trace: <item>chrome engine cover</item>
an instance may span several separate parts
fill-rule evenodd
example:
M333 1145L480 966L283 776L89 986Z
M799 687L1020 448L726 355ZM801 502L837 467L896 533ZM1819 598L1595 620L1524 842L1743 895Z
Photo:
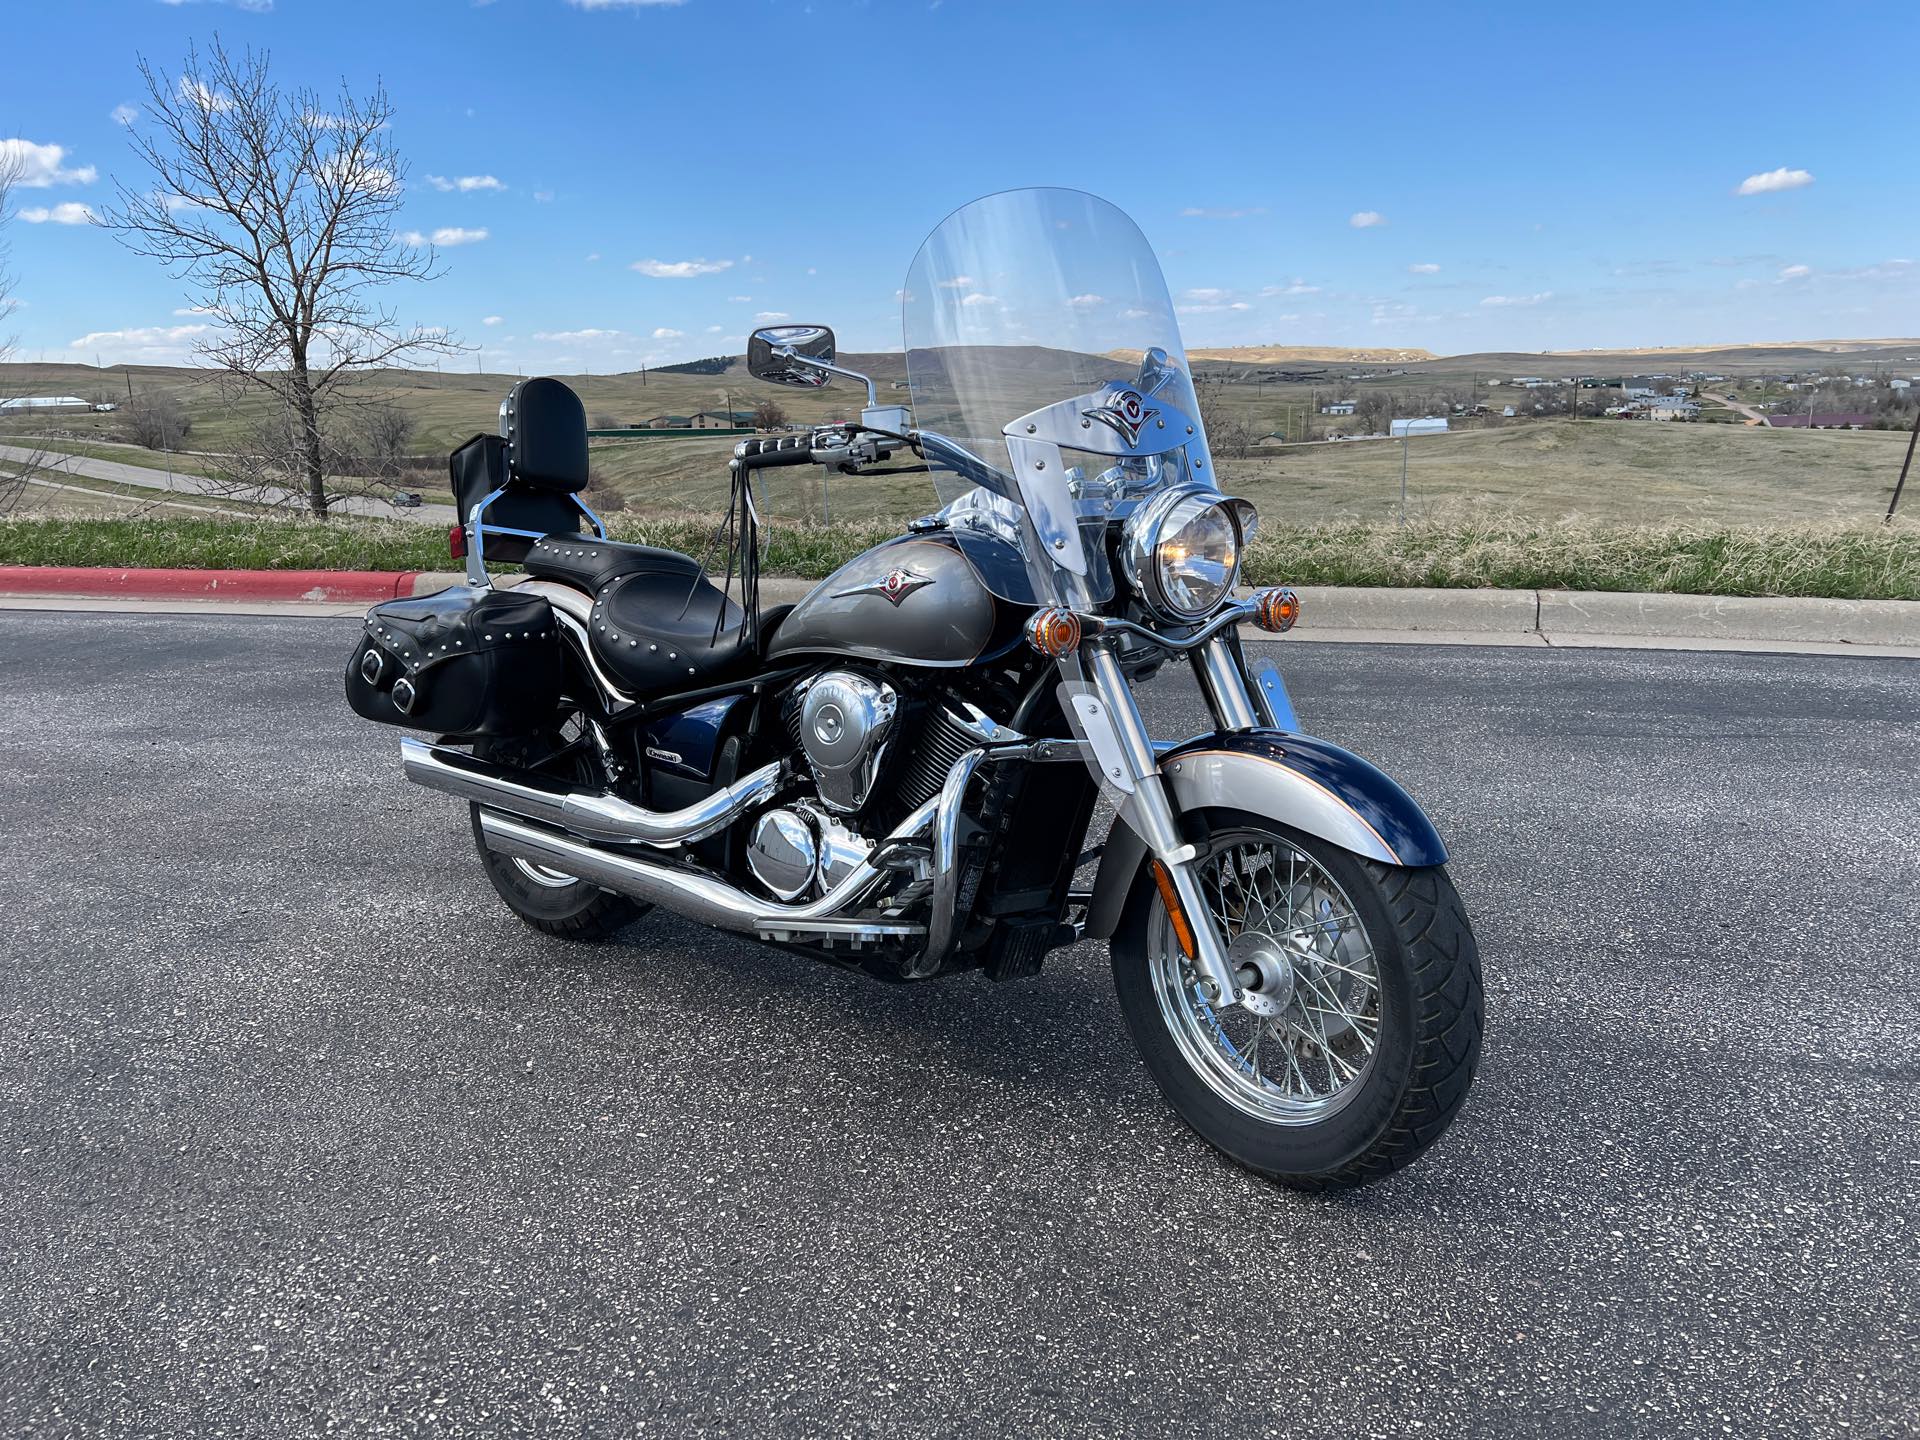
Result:
M813 823L806 816L789 809L773 809L762 814L753 825L746 848L747 862L754 876L779 900L792 902L813 887L819 860L819 848Z
M806 687L801 708L800 737L822 799L831 808L847 813L858 809L867 798L897 712L898 698L891 686L851 671L828 671L814 678Z

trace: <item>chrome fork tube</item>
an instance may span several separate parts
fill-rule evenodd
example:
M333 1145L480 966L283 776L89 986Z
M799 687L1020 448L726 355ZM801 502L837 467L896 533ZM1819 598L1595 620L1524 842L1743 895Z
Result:
M1193 653L1193 664L1219 728L1224 731L1244 731L1257 728L1260 721L1256 714L1243 671L1225 635L1216 635Z
M1087 672L1105 702L1133 782L1132 811L1141 834L1153 855L1166 867L1195 941L1194 961L1206 999L1218 1009L1237 1002L1235 977L1195 871L1196 848L1181 837L1176 810L1159 769L1152 743L1131 690L1114 655L1100 641L1092 641L1079 652Z

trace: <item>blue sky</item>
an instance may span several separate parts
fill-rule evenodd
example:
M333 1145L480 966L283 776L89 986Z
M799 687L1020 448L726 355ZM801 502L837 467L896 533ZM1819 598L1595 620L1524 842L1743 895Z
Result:
M444 279L394 296L407 319L449 328L493 369L621 370L737 349L758 315L830 322L847 348L898 348L897 289L920 239L948 210L980 194L1029 183L1085 187L1129 210L1159 251L1191 344L1419 345L1439 352L1920 335L1920 152L1908 97L1920 20L1912 6L1467 7L959 0L490 0L71 0L8 6L0 127L30 167L7 237L22 306L9 324L23 358L180 362L194 343L188 295L161 270L77 219L139 173L122 121L139 100L138 55L175 68L193 39L269 48L278 77L324 89L384 80L398 109L394 135L410 166L402 228L451 234Z

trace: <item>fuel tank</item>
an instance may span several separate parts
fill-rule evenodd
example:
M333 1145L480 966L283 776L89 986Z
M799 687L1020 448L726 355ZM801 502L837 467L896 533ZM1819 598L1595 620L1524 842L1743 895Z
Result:
M767 649L768 660L790 659L805 654L841 655L932 667L966 667L1017 642L1019 616L997 601L953 542L937 534L907 536L872 548L822 581L781 621Z

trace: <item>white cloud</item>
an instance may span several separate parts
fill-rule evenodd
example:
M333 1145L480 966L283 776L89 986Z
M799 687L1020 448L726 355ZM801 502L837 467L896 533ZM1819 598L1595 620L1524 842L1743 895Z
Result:
M1285 286L1275 285L1264 287L1260 293L1264 297L1299 295L1320 293L1320 286L1307 284L1303 279L1297 277Z
M448 177L428 174L425 178L426 183L442 193L455 192L467 193L485 191L503 191L507 188L505 184L491 174L470 176Z
M569 4L576 8L588 11L653 8L670 8L682 4L684 0L568 0Z
M751 303L753 297L746 295L727 296L729 303Z
M1810 266L1803 264L1794 264L1782 268L1778 273L1777 282L1785 283L1807 278L1813 273Z
M1084 309L1095 307L1107 303L1105 297L1092 293L1086 293L1071 297L1068 302L1070 306L1077 308Z
M763 325L776 323L790 319L790 314L786 312L764 311L757 313L754 318L757 324Z
M92 166L67 168L64 164L66 148L55 144L40 144L19 138L0 139L0 170L10 169L17 172L15 183L24 188L44 188L58 184L91 184L97 177L97 169Z
M998 306L1000 302L995 296L979 292L974 292L966 296L962 302L963 306L969 307L992 306Z
M1180 297L1184 301L1198 303L1210 303L1222 301L1231 293L1226 290L1214 287L1197 287L1185 290Z
M348 155L338 153L324 157L314 169L314 173L322 182L373 194L397 194L401 188L398 178L386 168Z
M1180 213L1185 218L1235 219L1268 214L1266 207L1262 206L1243 208L1215 208L1190 206L1182 209Z
M655 329L652 333L652 338L656 340L673 340L685 338L684 332L676 329L663 327Z
M97 217L87 205L76 202L65 202L49 207L29 207L18 210L18 218L29 224L52 223L62 225L81 225L93 223Z
M624 338L625 332L617 329L588 328L579 330L555 332L536 332L533 338L538 341L563 344L594 343Z
M69 349L90 356L97 354L113 363L140 361L159 363L187 359L191 356L193 342L213 328L203 323L169 326L141 327L88 333L70 342Z
M110 114L110 118L116 123L122 125L131 125L141 112L135 105L123 103L114 107Z
M651 278L688 278L721 272L732 268L734 262L726 259L711 261L701 258L674 262L668 262L655 259L646 259L634 262L630 268Z
M972 288L976 283L972 276L961 274L946 280L937 282L940 288L959 289L965 289Z
M404 244L414 247L420 247L429 244L444 247L452 247L485 241L489 236L489 231L485 228L441 227L428 234L415 230L400 232L396 237Z
M556 192L550 189L541 189L533 191L533 198L538 203L549 203L554 200Z
M1385 216L1379 212L1371 211L1360 211L1351 215L1348 224L1354 228L1370 228L1384 226L1387 222Z
M809 276L817 276L817 267L808 267L805 273Z
M598 263L602 258L600 252L591 252L585 257L586 263Z
M1525 295L1493 295L1482 298L1480 305L1488 307L1510 307L1539 305L1553 298L1553 292L1549 291Z
M159 0L162 4L172 7L198 3L216 3L229 5L233 8L250 13L270 13L274 7L274 0Z
M495 327L503 323L503 317L498 315L490 315L483 318L482 322L484 326L491 327Z
M1814 176L1807 170L1782 168L1747 176L1734 191L1738 196L1749 196L1801 188L1814 182Z
M713 334L721 333L725 327L715 324L707 327L706 333Z
M1407 268L1409 273L1421 275L1431 275L1440 273L1442 268L1439 264L1427 262L1410 264Z
M183 75L177 82L176 90L180 99L204 111L218 112L230 109L233 103L231 97L213 90L199 80Z

